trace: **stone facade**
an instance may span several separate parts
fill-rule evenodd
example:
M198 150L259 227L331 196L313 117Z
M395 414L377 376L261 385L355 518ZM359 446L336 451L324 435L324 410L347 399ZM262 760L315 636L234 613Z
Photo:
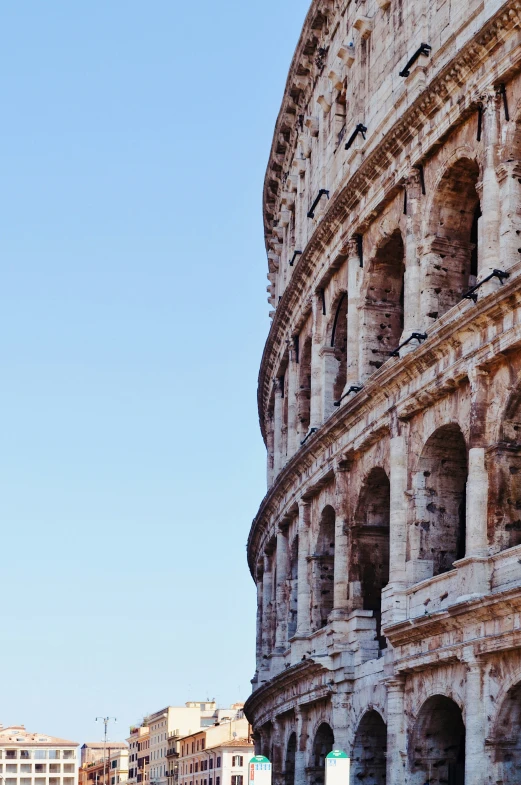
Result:
M521 781L521 0L313 0L291 66L265 178L264 215L272 322L261 365L258 392L260 422L268 453L268 490L252 526L248 543L248 564L257 586L257 669L245 711L254 729L257 750L274 763L275 785L322 784L325 756L334 744L351 754L353 783L399 785L511 785Z

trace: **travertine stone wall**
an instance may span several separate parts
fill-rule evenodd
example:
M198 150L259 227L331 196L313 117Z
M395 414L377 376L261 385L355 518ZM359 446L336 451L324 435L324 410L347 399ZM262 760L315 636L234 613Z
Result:
M323 783L323 761L332 745L344 748L352 756L353 782L395 785L521 783L521 166L521 0L349 0L313 0L288 75L265 180L264 213L272 323L261 363L258 394L260 420L268 454L268 489L248 538L248 562L257 586L257 665L247 710L260 750L274 761L275 785ZM405 65L423 43L428 45L405 73Z

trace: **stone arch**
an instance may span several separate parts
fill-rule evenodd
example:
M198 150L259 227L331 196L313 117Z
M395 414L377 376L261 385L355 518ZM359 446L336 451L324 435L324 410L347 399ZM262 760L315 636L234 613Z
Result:
M328 722L321 722L318 727L315 733L311 753L311 757L309 769L309 785L323 785L325 778L325 761L327 754L333 750L334 746L334 734L332 729Z
M298 591L298 559L299 545L298 534L296 534L291 544L289 551L289 597L288 620L288 639L290 639L295 635L297 627Z
M382 241L368 267L365 283L365 291L361 307L361 365L362 379L366 378L385 363L400 342L404 324L404 284L405 262L404 244L401 232L398 227Z
M467 153L450 161L438 181L430 207L425 241L423 245L421 283L421 312L427 326L459 302L464 294L476 281L478 270L480 201L477 188L480 175L477 161Z
M521 382L518 381L505 406L499 430L498 440L493 452L488 459L490 482L489 516L488 523L488 541L493 551L498 552L521 544Z
M356 510L352 538L350 573L356 583L351 594L359 594L359 606L364 610L372 611L376 622L376 634L381 649L386 646L385 637L381 636L381 592L389 580L390 528L390 480L382 467L375 467L367 475L361 489Z
M335 509L330 505L326 505L321 513L315 549L311 559L312 611L312 629L316 630L326 626L329 615L333 609L334 599L334 571L335 527Z
M286 747L286 751L284 767L284 785L294 785L295 781L295 763L297 747L297 737L294 731L290 735Z
M385 785L386 775L387 727L381 715L375 709L368 709L361 718L355 736L352 755L352 777L354 782L362 782L366 785Z
M521 682L517 681L506 690L500 705L497 718L494 724L494 731L492 740L494 758L499 767L498 778L504 785L516 785L520 781L521 767Z
M428 438L423 447L413 479L414 512L412 524L409 528L409 558L420 562L417 573L421 579L441 574L453 568L453 562L465 556L466 517L467 447L461 429L457 423L450 423L439 428Z
M412 731L409 749L410 785L424 785L426 780L431 785L465 785L465 728L461 708L451 699L443 695L433 695L426 700L419 711Z
M298 429L301 439L307 434L310 426L311 377L312 349L312 341L311 336L307 336L300 347L297 401Z
M347 309L348 303L347 292L343 291L337 300L332 310L334 314L329 326L328 333L328 345L332 348L334 352L333 356L335 364L332 370L330 382L332 389L333 401L339 400L345 387L347 376Z

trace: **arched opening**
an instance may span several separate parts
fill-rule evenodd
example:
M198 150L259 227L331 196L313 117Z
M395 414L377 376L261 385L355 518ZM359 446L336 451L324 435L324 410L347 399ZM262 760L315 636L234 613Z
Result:
M404 325L404 247L401 233L397 229L378 250L371 264L363 309L361 330L362 346L362 371L365 378L381 366L399 345Z
M378 712L374 710L370 710L363 716L356 733L353 749L352 760L352 776L353 782L365 785L385 785L386 779L387 726Z
M292 542L290 550L290 562L289 579L290 583L289 590L288 629L288 639L290 639L296 634L297 624L298 590L298 535L296 535Z
M480 203L476 187L479 177L479 169L476 161L466 158L462 158L455 162L442 178L433 202L429 225L427 251L423 259L422 292L422 312L428 319L435 320L459 302L463 294L475 283L478 270L478 255L479 219L481 215Z
M380 648L386 647L386 639L381 634L381 592L389 580L390 534L390 482L383 468L373 468L366 479L360 494L355 516L355 525L353 533L353 553L351 571L355 581L360 582L361 604L363 609L372 611L376 621L376 633Z
M333 401L339 401L346 383L347 373L347 295L344 291L339 301L336 309L331 332L331 346L334 350L334 357L337 364L333 381Z
M311 365L312 343L310 336L303 343L299 359L299 388L297 394L298 403L297 408L297 412L299 427L299 433L302 439L307 434L310 426L310 410L311 388Z
M430 785L465 785L465 728L461 710L454 701L444 696L437 695L428 699L421 708L414 728L410 754L411 758L412 785L425 785L426 781Z
M284 781L285 785L294 785L295 781L295 761L297 745L297 740L296 733L292 732L287 743L284 773Z
M329 615L333 609L334 597L334 560L335 538L335 510L329 505L324 508L321 515L315 551L312 556L311 565L312 573L311 577L312 583L312 629L316 630L326 626Z
M441 427L433 433L427 441L422 451L414 481L415 518L410 533L410 538L414 543L413 550L417 552L417 558L426 562L425 577L435 576L451 570L455 561L465 556L466 515L467 449L463 435L457 423Z
M490 480L489 527L489 543L495 553L521 544L521 390L517 390L510 399L503 416L500 438L493 453L489 455L488 460Z
M516 785L520 782L521 764L521 684L517 684L508 691L500 710L492 741L494 748L495 761L500 767L496 781L506 785Z
M328 723L322 723L317 730L313 745L311 765L309 768L310 777L309 778L309 785L323 785L325 778L325 761L326 757L332 750L334 746L334 734Z

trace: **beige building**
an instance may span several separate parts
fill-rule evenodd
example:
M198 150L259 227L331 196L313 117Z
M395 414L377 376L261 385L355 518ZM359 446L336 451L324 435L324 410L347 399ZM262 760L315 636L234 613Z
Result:
M129 764L128 781L129 785L136 785L148 782L149 776L148 772L150 760L150 733L148 725L142 725L131 728L131 733L127 740L129 751Z
M178 750L176 759L177 771L171 770L172 777L168 785L247 785L249 760L254 755L254 747L250 735L250 727L248 721L244 718L222 722L180 739L178 743Z
M519 785L521 776L521 1L510 0L312 0L292 61L273 138L264 187L264 219L272 322L261 362L258 390L259 419L267 450L268 488L248 535L248 563L257 588L257 666L245 711L254 728L257 750L273 760L275 785L315 785L324 781L324 758L334 745L352 757L352 781L383 785Z
M78 743L39 733L28 732L23 725L19 726L0 727L0 775L3 785L77 785L77 753Z
M129 753L127 745L122 742L107 742L106 746L102 743L87 743L82 746L82 762L79 772L79 785L119 785L119 783L126 783L128 778L128 765Z

